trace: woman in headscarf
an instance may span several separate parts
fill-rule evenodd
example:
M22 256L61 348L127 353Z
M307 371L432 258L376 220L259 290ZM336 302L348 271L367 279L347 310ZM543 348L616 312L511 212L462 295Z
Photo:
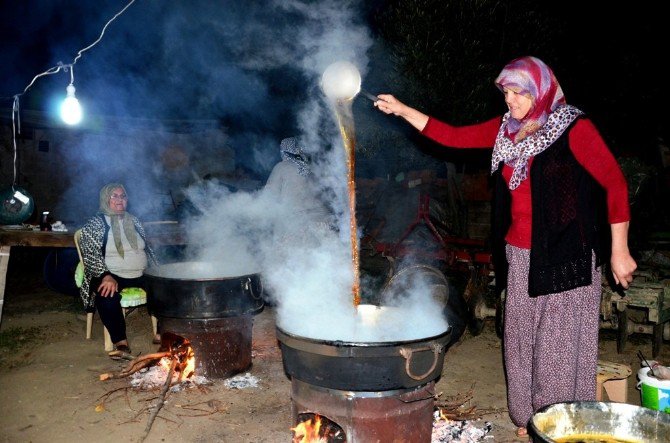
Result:
M127 341L125 319L122 311L120 292L125 288L137 287L144 288L143 273L147 266L149 260L155 263L155 256L146 241L145 231L137 218L126 211L128 200L128 196L124 186L119 183L109 183L102 188L99 195L99 210L81 229L80 245L84 267L84 277L80 292L85 308L90 312L97 308L102 322L109 332L114 348L109 356L115 359L131 357L131 350Z
M311 163L305 148L298 137L289 137L281 140L280 145L280 153L282 161L275 165L268 178L263 191L269 200L281 206L291 212L297 224L330 223L330 212L319 194L320 190L313 172L310 168Z
M507 289L504 323L504 351L509 413L519 436L527 435L527 424L535 410L552 403L595 399L598 349L599 310L601 290L601 265L609 258L614 281L627 289L637 265L627 249L630 214L626 181L619 166L592 122L578 109L566 103L562 90L551 69L538 58L527 56L509 62L496 79L494 84L503 93L509 112L479 124L457 127L440 121L404 104L391 95L381 94L375 104L381 111L402 117L426 136L446 146L457 148L492 148L491 174L495 177L492 229L496 283ZM600 216L609 224L609 229L601 229ZM610 240L601 242L604 233Z

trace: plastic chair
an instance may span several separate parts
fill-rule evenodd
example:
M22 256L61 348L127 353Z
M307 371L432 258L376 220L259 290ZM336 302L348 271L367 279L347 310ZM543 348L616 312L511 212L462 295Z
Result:
M139 294L135 294L131 297L121 297L121 305L124 317L136 307L139 306L146 305L146 292L143 296ZM81 229L77 229L74 234L74 241L79 257L80 261L75 272L75 274L79 272L83 272L83 258L79 244L81 236ZM104 349L108 352L113 350L113 344L109 333L106 327L103 324L104 336ZM92 334L93 312L88 312L86 318L86 339L91 339ZM151 314L152 329L154 337L157 335L157 318ZM81 282L77 282L77 287L81 286ZM76 274L74 279L77 280Z

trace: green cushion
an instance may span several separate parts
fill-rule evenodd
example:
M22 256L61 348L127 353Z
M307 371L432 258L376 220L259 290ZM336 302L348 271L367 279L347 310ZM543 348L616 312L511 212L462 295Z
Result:
M147 295L144 289L136 287L130 287L124 289L120 292L121 298L121 306L124 307L138 306L141 305L146 304Z
M80 261L77 265L74 276L75 283L78 288L82 286L84 278L84 267L82 262Z

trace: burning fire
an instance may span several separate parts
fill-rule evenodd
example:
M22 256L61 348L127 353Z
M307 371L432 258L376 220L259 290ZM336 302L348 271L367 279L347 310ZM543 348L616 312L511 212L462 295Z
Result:
M189 348L189 353L186 362L186 366L182 372L184 378L188 378L192 376L194 374L195 370L195 362L194 353L192 348Z
M187 354L185 359L179 362L177 368L182 368L174 372L179 372L179 376L178 381L181 381L192 376L195 371L195 359L193 350L190 346L188 349ZM159 365L167 372L171 366L172 358L170 357L164 357L160 360Z
M195 361L194 352L188 339L171 332L162 332L161 337L162 342L160 350L169 352L169 355L162 358L158 364L168 372L174 359L176 361L175 372L179 373L178 381L181 381L192 376L195 371Z
M321 418L319 415L315 415L313 419L311 418L298 424L297 426L290 429L294 432L293 443L325 443L327 442L318 435L321 428Z
M309 416L309 418L305 418L296 426L290 429L293 433L292 443L324 443L345 442L346 440L340 427L329 419L318 414L307 413L300 416Z

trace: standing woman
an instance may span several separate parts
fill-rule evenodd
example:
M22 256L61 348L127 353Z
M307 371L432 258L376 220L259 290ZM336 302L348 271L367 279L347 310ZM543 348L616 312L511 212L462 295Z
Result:
M109 183L102 188L99 195L99 211L82 226L80 243L84 267L84 278L80 291L85 307L89 311L96 308L104 325L110 334L114 349L109 355L112 359L132 358L126 334L126 326L121 304L120 292L125 288L134 287L144 288L143 273L147 266L148 259L155 263L154 253L146 242L145 231L137 218L126 211L128 198L124 185L118 183Z
M280 153L282 161L276 164L273 168L264 187L264 192L267 193L272 202L290 209L302 224L306 222L323 223L330 222L330 213L321 196L311 166L310 158L299 137L290 137L280 140Z
M393 95L381 94L375 105L385 113L401 116L426 136L446 146L457 148L492 148L491 172L495 179L492 231L497 282L507 285L504 326L504 352L509 413L519 436L527 435L527 425L534 411L552 403L595 399L598 349L599 307L601 292L601 265L609 258L614 280L627 289L637 265L628 250L628 232L630 213L626 181L616 161L592 122L578 109L566 103L563 93L551 69L538 58L527 56L513 60L506 65L494 82L504 95L509 111L504 115L479 124L457 127L437 120L400 102ZM598 208L602 205L605 209L610 231L600 229ZM611 242L600 242L603 234L611 235Z

